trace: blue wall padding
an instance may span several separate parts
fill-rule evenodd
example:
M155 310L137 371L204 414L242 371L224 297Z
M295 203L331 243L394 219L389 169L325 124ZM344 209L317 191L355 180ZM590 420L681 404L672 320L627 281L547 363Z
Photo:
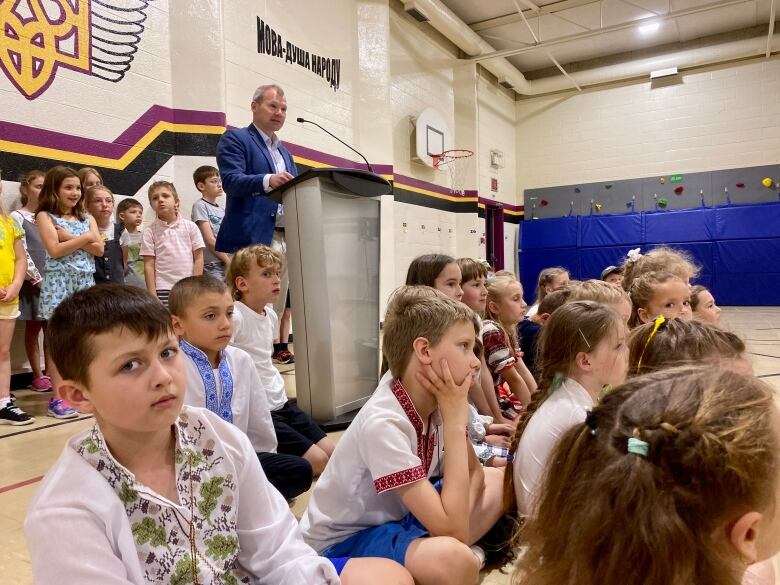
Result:
M716 212L712 209L699 209L695 210L674 211L658 213L656 212L644 214L645 230L645 243L650 244L656 244L668 242L686 242L709 241L714 238L715 230Z
M632 246L609 247L608 246L595 248L580 248L580 279L598 279L603 269L611 265L621 265L631 247Z
M643 214L636 213L627 215L589 216L580 218L580 229L578 245L582 247L590 247L624 245L640 245L643 241Z
M716 208L715 239L720 240L761 238L771 238L780 237L780 203L768 203L762 204Z
M579 265L579 251L576 247L569 248L558 248L538 250L523 250L520 256L520 267L521 281L524 291L524 298L529 305L534 301L539 273L546 268L556 266L561 266L568 269L572 279L578 279L580 274Z
M521 250L577 247L578 221L577 216L563 218L554 218L536 221L523 222L521 229Z
M617 216L592 216L576 218L561 218L523 222L523 252L520 257L521 278L527 302L533 300L538 273L546 267L562 265L570 269L572 278L596 278L606 266L620 263L630 248L640 247L643 253L661 244L687 251L701 268L701 274L693 281L712 289L718 305L780 306L780 203L752 204L662 212L647 212ZM576 231L572 237L572 225Z

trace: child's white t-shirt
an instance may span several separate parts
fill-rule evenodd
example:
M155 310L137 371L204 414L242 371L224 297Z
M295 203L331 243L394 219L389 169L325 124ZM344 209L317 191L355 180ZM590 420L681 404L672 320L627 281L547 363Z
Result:
M594 407L592 398L585 388L572 378L567 378L561 386L556 390L551 395L533 415L525 430L514 455L513 474L515 493L519 512L526 516L531 514L540 487L547 469L548 461L560 437L573 427L585 421L587 411Z
M318 479L301 522L304 540L319 553L363 529L402 519L409 511L395 491L396 488L424 480L441 470L442 445L441 418L437 409L425 423L420 417L406 391L398 380L393 378L388 372L380 381L378 388L360 411L339 441L323 473Z
M232 423L248 436L256 452L274 453L277 448L277 440L265 393L251 358L246 352L238 348L229 346L223 351L232 377L233 391L231 403ZM185 404L202 408L206 407L205 384L196 364L186 353L182 352L187 376L186 383ZM217 393L221 402L223 389L218 369L212 370L216 384Z
M234 332L231 341L231 345L240 348L249 354L260 378L261 386L265 389L268 405L272 412L281 409L288 400L285 390L284 380L278 370L274 367L272 359L274 338L278 329L278 317L270 304L265 306L265 315L259 314L249 307L237 300L233 317Z

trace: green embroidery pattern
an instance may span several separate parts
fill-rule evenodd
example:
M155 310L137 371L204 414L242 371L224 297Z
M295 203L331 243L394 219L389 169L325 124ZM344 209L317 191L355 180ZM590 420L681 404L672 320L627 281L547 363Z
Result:
M239 544L237 537L231 536L230 537L219 534L205 541L207 546L206 555L215 559L224 559L237 553Z
M211 525L211 516L217 506L219 497L223 494L224 488L220 487L225 481L225 477L215 477L202 484L200 491L201 499L198 503L198 509L202 515L206 517L207 522Z
M134 538L139 545L149 542L154 547L167 546L167 541L165 529L161 526L158 526L151 517L146 517L140 522L133 523L131 527Z

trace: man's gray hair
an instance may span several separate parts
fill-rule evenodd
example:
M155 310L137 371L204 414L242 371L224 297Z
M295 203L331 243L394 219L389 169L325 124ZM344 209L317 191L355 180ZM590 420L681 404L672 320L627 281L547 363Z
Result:
M255 102L262 102L263 99L266 92L272 89L275 89L278 96L284 96L284 92L282 88L275 84L271 84L267 85L262 85L257 88L254 93L252 101Z

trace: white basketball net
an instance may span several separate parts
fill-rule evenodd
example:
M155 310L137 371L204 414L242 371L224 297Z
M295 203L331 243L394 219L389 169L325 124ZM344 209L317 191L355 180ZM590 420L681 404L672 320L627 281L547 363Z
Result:
M432 155L433 164L436 169L448 172L450 179L451 190L453 194L459 195L463 195L465 183L467 167L467 160L473 155L473 151L465 149L452 149L437 155Z

